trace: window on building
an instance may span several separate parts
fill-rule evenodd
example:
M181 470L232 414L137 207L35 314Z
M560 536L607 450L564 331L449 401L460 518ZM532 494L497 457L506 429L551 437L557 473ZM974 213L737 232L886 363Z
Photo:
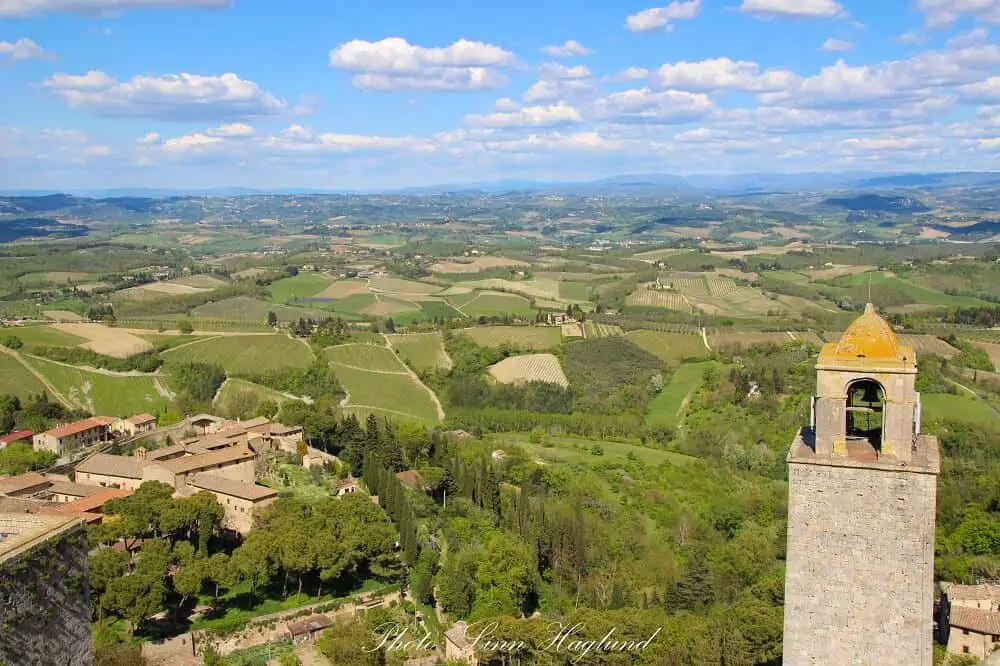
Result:
M963 654L968 654L970 651L969 646L963 646L962 649Z

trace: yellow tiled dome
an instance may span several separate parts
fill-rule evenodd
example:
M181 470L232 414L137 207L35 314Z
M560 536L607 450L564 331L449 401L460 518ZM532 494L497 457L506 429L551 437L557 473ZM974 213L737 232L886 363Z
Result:
M820 364L834 364L846 362L856 363L867 361L889 362L911 364L915 362L913 351L910 347L900 345L896 335L889 323L878 314L870 302L866 307L864 313L851 324L837 342L824 345L819 358Z

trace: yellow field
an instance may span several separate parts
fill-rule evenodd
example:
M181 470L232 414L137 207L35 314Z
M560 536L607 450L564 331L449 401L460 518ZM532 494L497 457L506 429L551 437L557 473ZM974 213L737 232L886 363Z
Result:
M485 256L487 257L459 258L438 262L430 267L431 272L450 274L475 273L494 268L503 267L525 267L531 265L526 262L514 259L503 257Z
M53 326L59 330L88 340L80 346L100 354L120 358L125 358L153 349L152 344L145 340L122 330L108 327L101 324L83 323L64 323Z
M357 294L369 293L365 280L341 280L331 284L322 291L314 295L313 298L328 299L338 299Z
M624 334L622 328L618 326L587 321L584 325L584 329L586 334L585 338L595 338L616 336L620 336Z
M568 387L569 383L556 357L551 354L533 354L510 357L490 367L489 372L497 381L507 384L515 384L533 381L538 381L557 384L564 387Z
M543 326L484 326L459 330L460 333L469 337L478 345L486 347L498 347L503 344L525 350L542 350L554 348L561 343L562 328Z
M629 295L626 300L626 305L632 306L643 307L665 308L675 310L689 310L690 306L681 294L675 291L667 290L641 289Z
M371 290L386 292L402 296L416 296L434 294L441 291L441 287L436 285L409 280L382 277L372 279L370 283Z
M932 335L907 335L899 335L898 338L901 344L911 346L917 354L932 354L946 358L951 358L958 355L960 351L950 345L946 342Z

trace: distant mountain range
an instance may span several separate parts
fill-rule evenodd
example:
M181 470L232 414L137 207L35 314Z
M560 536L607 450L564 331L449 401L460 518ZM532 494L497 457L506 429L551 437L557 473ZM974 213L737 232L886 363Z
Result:
M375 190L329 190L310 188L283 188L271 190L237 187L203 189L125 188L59 191L51 190L0 190L0 196L36 196L65 193L92 198L127 197L163 198L181 196L222 196L340 194L397 195L436 194L479 192L495 194L513 192L598 193L757 194L803 191L828 191L832 190L964 187L1000 185L1000 172L897 173L849 172L832 173L815 172L796 174L762 173L732 175L700 174L683 176L672 174L632 174L587 181L540 181L509 179L504 180Z

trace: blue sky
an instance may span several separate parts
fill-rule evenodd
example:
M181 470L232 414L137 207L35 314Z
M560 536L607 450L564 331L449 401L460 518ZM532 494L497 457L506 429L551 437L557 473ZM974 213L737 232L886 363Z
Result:
M0 188L191 187L373 188L514 178L573 180L627 173L727 173L756 171L997 169L1000 146L1000 46L991 31L1000 29L1000 0L674 0L669 3L543 0L482 3L454 0L295 0L0 0Z

